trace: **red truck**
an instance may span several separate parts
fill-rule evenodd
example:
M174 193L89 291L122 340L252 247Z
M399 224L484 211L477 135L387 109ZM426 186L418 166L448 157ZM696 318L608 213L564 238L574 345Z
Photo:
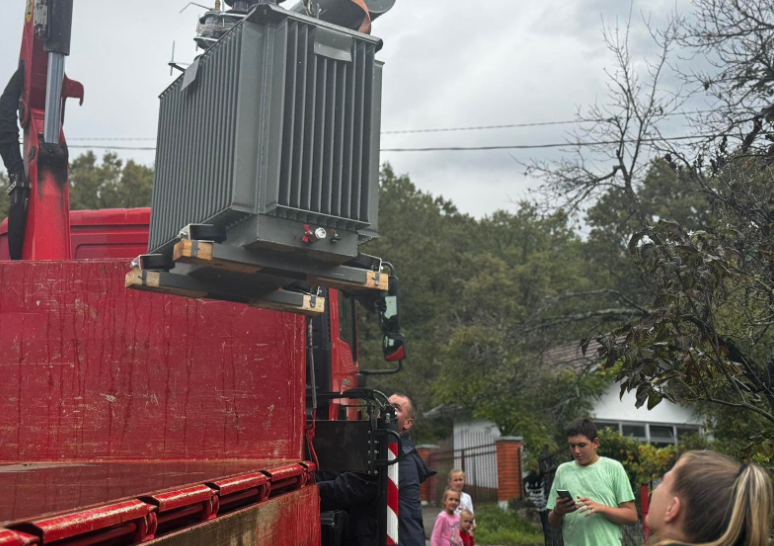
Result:
M50 100L46 95L61 48L41 38L37 8L47 7L49 19L68 2L29 0L20 71L25 77L20 116L24 131L24 171L11 170L12 213L0 229L0 546L38 545L76 546L150 543L166 544L315 546L338 543L340 521L334 516L321 527L319 495L313 475L319 463L330 469L372 472L385 486L390 415L382 394L364 389L357 361L355 298L333 288L325 289L326 311L313 318L235 303L128 290L124 284L130 260L148 249L150 208L69 212L66 145L59 124L51 144ZM62 98L83 95L80 85L65 78L62 64Z

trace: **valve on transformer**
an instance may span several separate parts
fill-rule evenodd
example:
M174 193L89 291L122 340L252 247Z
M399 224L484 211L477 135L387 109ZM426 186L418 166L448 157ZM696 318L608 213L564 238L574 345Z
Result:
M322 227L318 227L313 230L308 224L304 224L304 234L302 237L302 242L309 244L313 244L327 237L327 231Z

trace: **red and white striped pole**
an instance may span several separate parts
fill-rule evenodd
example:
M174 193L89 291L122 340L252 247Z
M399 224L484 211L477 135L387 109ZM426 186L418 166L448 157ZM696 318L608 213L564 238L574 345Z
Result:
M398 545L398 527L399 499L399 463L388 465L387 488L387 545L390 546ZM388 461L394 461L398 456L398 443L388 443Z

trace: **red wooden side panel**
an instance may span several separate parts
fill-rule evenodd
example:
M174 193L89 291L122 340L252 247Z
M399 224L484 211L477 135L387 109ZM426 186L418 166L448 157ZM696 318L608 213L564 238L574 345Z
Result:
M123 286L126 267L122 262L84 261L80 262L0 262L0 462L108 459L302 459L304 416L304 319L298 316L223 303L128 291Z
M282 495L253 507L237 511L233 513L150 542L144 543L149 545L172 546L320 546L320 515L319 494L317 486L308 486L298 490Z

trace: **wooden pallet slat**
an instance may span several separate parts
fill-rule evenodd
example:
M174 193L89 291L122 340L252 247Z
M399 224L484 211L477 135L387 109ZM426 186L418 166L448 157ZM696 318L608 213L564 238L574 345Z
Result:
M136 268L128 272L126 276L125 283L126 288L141 290L172 295L197 298L207 297L207 292L199 290L187 289L177 286L162 285L161 280L162 272L143 270Z
M173 261L208 267L241 273L255 273L261 270L261 267L257 265L214 257L214 246L216 243L183 239L174 246L173 253Z
M282 296L286 291L278 291L273 294L272 299L258 299L250 300L249 306L280 311L288 311L288 306L291 304L292 312L309 316L319 315L323 313L325 309L325 298L321 297L314 297L310 295L303 295L301 305L287 303Z
M389 287L389 276L383 273L379 274L377 280L377 272L369 270L366 273L366 283L360 283L327 277L311 275L307 277L309 284L314 286L321 285L346 291L359 290L374 290L387 291Z

